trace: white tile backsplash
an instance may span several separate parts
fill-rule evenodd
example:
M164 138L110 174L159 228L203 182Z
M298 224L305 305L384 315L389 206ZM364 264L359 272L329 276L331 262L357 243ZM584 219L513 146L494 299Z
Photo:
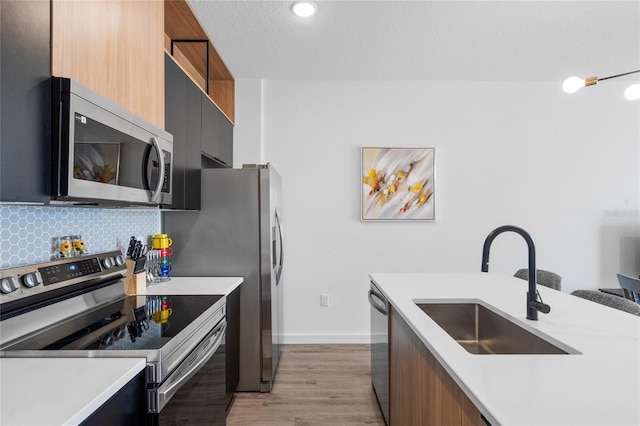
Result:
M46 206L0 205L0 268L7 268L51 260L57 253L57 240L60 236L73 235L81 235L90 254L119 249L125 252L130 238L134 236L145 241L161 229L160 218L161 214L159 210L132 209L111 209Z

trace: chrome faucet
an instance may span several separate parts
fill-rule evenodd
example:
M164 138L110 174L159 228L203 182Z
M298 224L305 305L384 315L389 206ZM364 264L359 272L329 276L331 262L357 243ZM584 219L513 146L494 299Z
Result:
M540 297L538 301L539 294L536 288L537 282L537 274L535 256L535 248L533 240L527 231L519 227L508 225L495 228L486 238L483 246L482 265L481 272L488 272L490 247L494 239L503 232L514 232L522 236L526 241L528 248L528 281L527 304L527 314L526 318L530 320L538 320L538 311L546 314L550 312L550 306L543 303Z

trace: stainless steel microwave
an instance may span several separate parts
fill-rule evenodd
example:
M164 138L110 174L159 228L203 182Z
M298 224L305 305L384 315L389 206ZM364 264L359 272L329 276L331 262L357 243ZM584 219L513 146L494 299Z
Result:
M171 204L173 136L122 107L74 81L67 78L52 77L52 202L122 206Z

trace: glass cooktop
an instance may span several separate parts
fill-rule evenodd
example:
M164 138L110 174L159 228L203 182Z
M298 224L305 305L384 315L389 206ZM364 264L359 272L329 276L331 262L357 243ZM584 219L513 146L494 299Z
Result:
M60 323L36 335L4 349L8 351L21 350L138 350L159 349L223 297L210 295L156 295L152 296L129 296L110 304L85 313L81 316Z

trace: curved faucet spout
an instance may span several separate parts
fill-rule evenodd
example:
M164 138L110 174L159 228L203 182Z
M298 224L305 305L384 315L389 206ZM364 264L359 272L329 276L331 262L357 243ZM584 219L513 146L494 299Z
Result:
M493 241L497 236L505 232L514 232L522 236L526 241L528 248L528 274L529 272L527 299L527 319L534 320L538 320L537 312L549 313L550 307L538 300L538 295L536 287L537 281L537 275L535 253L535 246L532 238L528 232L521 228L510 225L504 225L493 230L486 238L483 247L481 272L488 272L490 248Z

